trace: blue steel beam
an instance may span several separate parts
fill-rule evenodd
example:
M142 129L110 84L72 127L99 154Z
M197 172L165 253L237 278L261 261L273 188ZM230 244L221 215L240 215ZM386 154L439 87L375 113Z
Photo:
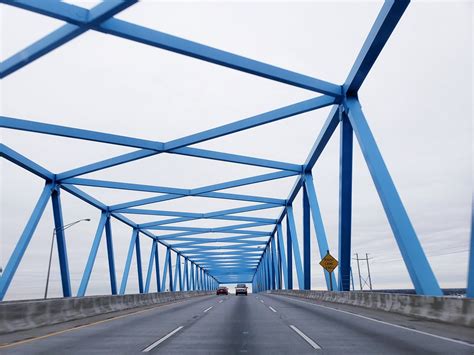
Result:
M342 91L340 86L308 76L294 72L221 50L144 27L121 20L112 18L97 25L92 29L123 38L195 58L233 69L309 90L337 97L341 96ZM24 1L18 3L10 1L13 5L25 8L24 3L29 3L29 10L59 19L78 24L83 24L83 12L80 8L79 14L73 14L77 7L64 3L61 8L47 3L37 7L34 1Z
M289 222L289 220L287 217L287 238L286 242L287 250L287 289L293 289L293 264L292 239Z
M77 294L78 297L84 296L89 282L93 267L104 229L106 223L107 217L107 213L102 211L100 220L97 229L89 255L85 268Z
M333 97L326 95L311 99L274 110L262 114L238 121L205 131L181 138L165 143L165 150L170 150L199 143L234 133L244 130L273 122L328 106L336 103L338 101Z
M128 280L128 277L130 269L134 251L136 243L136 240L138 236L138 229L134 228L132 232L132 234L129 246L125 265L121 283L120 290L119 294L123 295L125 293Z
M273 262L274 282L274 289L280 289L281 287L280 283L279 282L280 279L279 274L278 262L276 246L275 240L275 236L272 236L271 239L272 260Z
M230 214L235 214L240 213L274 208L279 207L272 204L258 204L260 205L249 206L232 209L224 210L202 214L202 213L185 212L171 211L155 210L141 209L128 209L120 210L119 213L130 214L153 215L164 216L177 217L194 218L198 219L203 218L212 218L224 216Z
M253 196L237 194L231 194L216 192L207 192L209 193L197 194L190 194L185 196L191 196L211 198L219 199L243 201L263 203L270 203L282 206L286 204L286 201L282 199L271 198L267 197ZM111 211L140 206L155 203L166 201L183 197L183 195L174 194L170 194L163 196L163 195L142 199L135 200L123 203L110 206Z
M151 280L153 269L153 265L155 258L157 243L156 241L153 241L152 244L148 266L146 279L144 292L146 293L150 292L149 291Z
M319 253L321 259L325 257L327 253L330 249L328 244L325 230L321 215L316 193L315 187L313 181L312 175L308 173L305 176L305 182L306 191L311 212L317 241L318 245ZM329 274L326 270L322 269L325 276L327 289L330 290L331 281L330 276L332 279L333 290L336 284L334 273Z
M302 264L301 257L296 229L295 221L293 213L293 209L291 205L287 206L287 211L288 225L291 239L292 243L295 265L297 273L299 290L304 288L304 274Z
M338 266L339 279L339 291L350 291L351 249L352 196L352 166L353 144L353 131L349 119L345 113L342 113L342 117L340 129L340 160L339 183L339 268Z
M170 292L174 292L175 290L175 283L173 283L173 277L172 262L172 258L171 249L169 246L168 249L170 252L168 260L168 264L169 282L169 290Z
M214 48L144 27L114 18L104 22L99 26L98 30L102 32L138 42L209 62L262 77L309 90L337 97L341 96L341 90L340 86L307 76L263 63Z
M70 297L72 294L71 289L69 268L67 255L67 251L64 227L61 202L60 195L60 189L56 186L51 195L51 199L52 203L55 228L54 232L56 237L59 260L63 295L65 297Z
M155 272L157 288L157 292L161 292L162 291L161 287L160 274L159 252L159 246L157 241L155 240L153 240L153 242L156 246L155 251Z
M141 258L140 237L140 233L137 233L137 237L135 240L135 252L136 256L137 272L138 279L139 293L143 293L144 289L143 284L143 278L142 265Z
M137 0L129 0L113 1L109 0L101 3L87 12L87 21L76 25L68 23L64 25L17 53L0 63L0 79L1 79L27 65L85 32L137 2ZM56 11L60 11L60 16L64 18L64 12L65 4L60 8L53 2L50 7L46 2L40 5L40 13L50 16ZM35 10L34 4L30 1L20 1L19 4L24 6L29 3L29 10ZM18 2L14 1L1 0L3 2L15 6ZM85 13L80 10L77 18Z
M14 275L28 246L34 232L47 204L52 192L54 185L47 183L44 188L25 227L9 259L0 279L0 301L3 300Z
M303 167L305 172L311 172L314 166L327 144L339 123L339 111L337 106L334 106L331 110L311 150L307 158ZM289 198L290 202L293 201Z
M106 219L105 230L106 234L107 252L109 268L109 275L111 287L111 291L112 295L117 294L117 284L115 267L114 252L113 247L112 232L111 225L110 216Z
M112 134L88 130L19 119L10 117L0 116L0 127L5 128L58 136L124 146L143 148L140 150L124 154L98 162L90 164L61 173L56 176L58 181L89 173L152 156L162 152L165 143ZM227 153L217 152L209 150L188 147L185 147L166 152L168 153L221 161L262 167L288 171L301 172L302 166L300 165Z
M19 8L37 13L43 15L52 17L62 21L71 23L79 26L87 23L89 16L89 10L72 4L65 3L58 1L46 1L42 2L35 0L1 0L0 3L4 3Z
M273 224L277 223L277 220L275 219L257 217L239 216L219 216L209 217L201 216L198 218L194 217L192 218L186 217L182 217L171 219L157 221L140 224L140 228L145 229L149 227L154 226L164 225L178 223L192 221L194 220L207 218L208 219L219 220L240 221L255 222Z
M307 290L311 290L311 242L310 219L310 207L306 191L306 187L303 186L302 206L303 214L302 222L303 230L303 268L304 282L303 289Z
M355 95L358 91L396 26L409 4L410 0L386 0L374 23L352 68L343 86L344 92L348 95Z
M60 184L78 185L83 186L98 187L112 189L117 189L137 191L157 193L176 194L186 196L199 195L197 194L208 192L253 184L290 177L298 174L294 172L281 171L236 180L191 190L176 188L139 184L89 179L79 178L73 178L62 180Z
M166 251L164 265L163 273L162 277L161 290L162 292L166 290L166 283L168 275L168 269L170 262L170 248L167 248Z
M346 107L350 121L373 180L401 253L417 294L439 296L443 294L424 252L408 216L388 170L383 159L357 99L349 98L346 103Z
M158 226L148 227L147 229L151 230L174 231L200 232L211 233L215 233L223 231L236 231L240 229L258 227L266 226L270 224L266 223L252 222L250 223L238 224L234 225L230 225L222 227L212 228L193 227L179 226Z
M17 152L5 145L0 143L0 157L3 157L13 163L21 167L42 178L48 181L54 180L54 174L41 166L34 162Z
M286 258L285 253L285 248L283 240L283 234L282 230L281 223L278 223L277 227L278 249L279 250L280 260L285 287L288 289L288 270Z

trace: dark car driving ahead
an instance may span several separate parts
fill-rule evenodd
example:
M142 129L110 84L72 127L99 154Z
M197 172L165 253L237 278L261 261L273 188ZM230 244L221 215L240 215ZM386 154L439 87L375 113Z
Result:
M216 291L216 295L228 295L228 288L223 286L219 287L218 287Z

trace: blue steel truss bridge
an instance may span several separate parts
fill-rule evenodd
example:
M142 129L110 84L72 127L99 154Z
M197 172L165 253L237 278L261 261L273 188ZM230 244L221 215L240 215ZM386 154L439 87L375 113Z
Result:
M46 183L4 268L0 283L0 301L4 298L29 245L32 237L47 205L52 203L63 297L85 296L100 244L105 239L107 250L110 290L113 295L125 293L131 265L136 261L140 293L171 291L212 290L225 283L251 283L255 292L277 289L293 289L293 268L300 289L310 289L310 252L311 230L313 226L320 257L324 257L328 251L338 259L340 265L333 274L325 273L326 286L337 291L350 291L352 191L353 145L359 145L416 293L420 295L441 296L442 292L378 147L359 100L358 92L409 4L406 0L387 0L383 5L344 83L332 83L122 20L116 16L138 2L133 0L105 1L90 9L58 1L2 0L0 3L66 22L63 26L0 63L0 79L15 75L28 65L87 32L94 31L206 62L306 90L315 95L310 99L176 139L163 142L40 122L17 117L0 116L0 127L4 130L15 130L132 148L132 152L112 157L66 171L51 171L4 144L0 144L1 157L34 174ZM177 155L273 169L270 173L198 187L180 186L159 186L85 178L86 174L152 157L159 154ZM309 112L330 107L330 112L303 165L249 156L192 147L197 144ZM65 193L70 194L96 208L100 217L77 293L73 293L67 256L75 251L67 250L60 196ZM317 189L311 173L328 142L338 129L340 137L339 206L339 246L337 250L329 245L318 202ZM158 209L159 203L190 197L249 202L248 206L204 213ZM229 189L296 176L296 182L284 199L256 194L248 195L225 192ZM123 275L116 275L111 219L119 221L128 227L131 235ZM112 194L117 190L148 192L156 196L109 205L84 191L84 187L103 188ZM302 238L298 238L293 203L298 194L302 194L303 204ZM471 240L468 294L474 296L473 246ZM277 219L259 217L257 212L280 207L282 212ZM141 256L140 241L149 237L152 242L151 255ZM229 226L214 228L203 227L202 221L227 221ZM146 215L157 220L139 224L134 217ZM149 258L148 269L142 270L141 257ZM158 247L166 249L165 260L160 260ZM157 290L150 288L152 277L156 278ZM270 233L255 229L263 226L271 227ZM226 235L214 239L213 233ZM251 217L245 212L256 212ZM165 266L160 274L160 263ZM172 257L177 260L173 268Z

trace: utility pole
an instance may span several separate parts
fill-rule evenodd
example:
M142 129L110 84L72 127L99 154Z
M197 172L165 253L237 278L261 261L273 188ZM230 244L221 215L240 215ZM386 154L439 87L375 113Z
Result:
M369 286L370 290L372 290L371 273L370 275L369 260L367 252L366 254L366 261L368 274Z
M360 290L363 290L362 280L360 271L360 267L358 253L356 253L357 266L358 270L359 280L360 286Z
M357 262L358 274L359 276L360 290L363 291L364 284L368 286L371 291L372 289L372 285L370 269L369 264L369 258L367 252L366 254L366 258L359 258L358 253L355 254L356 257L355 259ZM367 270L367 276L366 278L362 276L360 268L360 261L364 261L366 262ZM354 289L354 285L353 283L353 287Z

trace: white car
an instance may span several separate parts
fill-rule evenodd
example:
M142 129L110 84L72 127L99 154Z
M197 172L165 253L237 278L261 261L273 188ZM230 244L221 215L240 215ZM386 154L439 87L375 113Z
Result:
M243 294L247 296L248 292L247 291L247 286L244 284L237 284L235 291L236 295Z

